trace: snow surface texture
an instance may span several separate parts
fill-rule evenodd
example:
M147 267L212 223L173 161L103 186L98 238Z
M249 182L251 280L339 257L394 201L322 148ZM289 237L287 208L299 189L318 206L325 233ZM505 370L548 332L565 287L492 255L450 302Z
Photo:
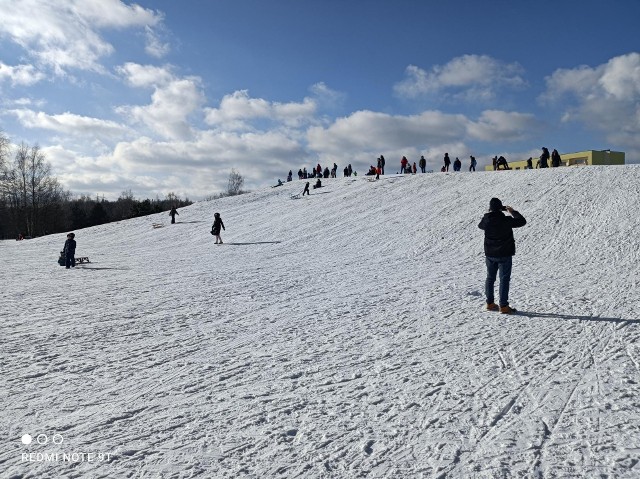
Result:
M2 324L0 394L2 399L0 465L1 477L120 477L207 478L336 477L515 478L640 477L640 321L639 316L640 166L611 166L521 171L433 174L324 180L325 187L297 200L289 197L304 188L300 182L182 208L176 225L166 213L76 231L77 256L89 256L93 263L66 270L55 263L66 235L1 242ZM529 224L515 231L516 243L510 301L523 314L511 316L484 311L483 232L476 227L493 195L522 213ZM221 233L225 244L217 247L209 232L215 211L220 212L227 229ZM21 442L24 434L32 435L32 444Z

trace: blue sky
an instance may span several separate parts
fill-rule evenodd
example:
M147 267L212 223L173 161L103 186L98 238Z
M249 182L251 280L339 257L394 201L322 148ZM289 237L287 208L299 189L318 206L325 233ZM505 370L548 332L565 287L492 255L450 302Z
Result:
M627 162L640 162L640 48L636 26L640 21L640 2L622 1L364 1L174 0L123 2L116 0L0 0L0 128L13 143L39 144L63 185L76 194L102 195L114 199L129 188L138 197L163 196L171 191L194 200L225 189L231 168L236 168L245 178L248 189L269 185L304 166L338 164L340 171L349 163L361 173L383 153L392 172L403 155L414 161L424 154L431 169L439 169L445 151L467 164L471 153L484 165L496 154L515 160L539 156L542 145L564 152L606 148L626 152Z

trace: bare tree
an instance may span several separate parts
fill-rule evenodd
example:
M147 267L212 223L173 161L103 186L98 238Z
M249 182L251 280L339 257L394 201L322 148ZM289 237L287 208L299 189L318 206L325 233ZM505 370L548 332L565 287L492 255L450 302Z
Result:
M7 163L9 157L10 151L10 144L9 139L1 129L0 132L0 175L2 175Z
M44 233L58 222L55 213L61 209L61 202L68 198L68 193L64 191L56 178L51 175L51 165L47 163L44 155L37 145L30 148L27 144L22 143L18 146L12 166L4 168L3 195L11 213L12 218L16 228L30 236L35 236Z
M244 179L241 174L234 169L232 169L229 176L228 185L228 189L227 191L229 196L237 195L242 193L242 188L244 181Z
M129 190L122 191L115 205L114 211L114 215L117 220L130 218L134 215L133 208L135 203L135 199L132 190L128 189Z

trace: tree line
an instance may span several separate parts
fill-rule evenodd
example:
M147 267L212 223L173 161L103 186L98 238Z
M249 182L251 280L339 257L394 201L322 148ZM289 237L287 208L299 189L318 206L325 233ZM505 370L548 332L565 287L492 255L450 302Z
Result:
M68 231L170 210L172 206L183 207L193 203L187 198L182 199L172 192L161 198L139 200L135 199L131 190L124 191L116 201L109 201L103 198L84 196L75 196L69 191L64 189L52 172L52 168L39 146L32 146L22 143L13 149L7 136L0 130L0 239L9 239L21 236L27 238Z

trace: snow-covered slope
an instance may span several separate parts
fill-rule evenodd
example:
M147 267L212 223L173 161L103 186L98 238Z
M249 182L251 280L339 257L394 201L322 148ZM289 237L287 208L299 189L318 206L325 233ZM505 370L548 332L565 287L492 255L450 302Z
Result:
M76 231L77 256L89 256L93 263L66 270L55 263L65 235L54 235L23 242L1 241L2 324L0 393L3 445L0 449L1 477L343 477L545 477L638 477L640 473L640 320L638 315L640 167L626 166L523 171L440 174L325 180L326 187L294 201L289 196L302 190L302 182L183 208L172 226L167 213ZM522 212L529 224L515 231L516 246L510 300L523 314L508 316L483 311L483 232L476 227L493 195ZM215 210L222 213L225 245L216 246L209 232ZM31 445L20 439L31 434Z

